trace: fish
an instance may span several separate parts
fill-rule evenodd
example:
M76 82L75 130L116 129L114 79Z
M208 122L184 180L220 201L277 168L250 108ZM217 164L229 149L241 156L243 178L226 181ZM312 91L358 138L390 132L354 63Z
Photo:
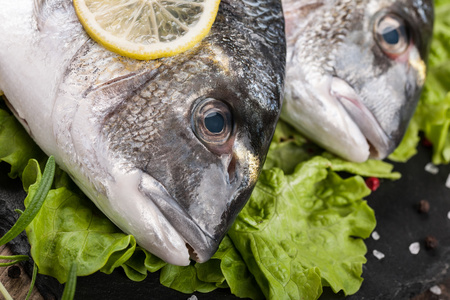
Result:
M314 142L326 150L348 161L363 162L369 159L384 159L399 145L417 106L426 77L428 56L433 29L434 9L432 0L283 0L287 45L285 94L281 118L300 131L309 140Z
M176 56L147 61L126 58L107 50L92 40L80 25L70 0L1 0L0 21L0 86L13 113L44 152L55 157L57 163L108 218L127 234L132 234L139 245L165 261L175 265L189 265L191 259L204 263L214 254L220 242L249 198L261 171L281 110L284 87L286 46L281 2L277 0L222 0L215 22L206 38L191 49Z

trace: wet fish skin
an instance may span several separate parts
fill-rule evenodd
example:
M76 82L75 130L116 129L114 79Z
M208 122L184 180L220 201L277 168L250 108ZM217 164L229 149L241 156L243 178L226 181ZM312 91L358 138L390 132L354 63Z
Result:
M426 75L426 63L432 34L434 15L432 0L359 0L355 1L343 0L283 0L283 8L286 20L287 55L285 103L283 105L282 117L302 132L309 138L328 150L347 160L361 162L369 158L383 159L395 149L402 139L419 99ZM404 22L408 37L403 52L393 54L386 50L385 44L376 33L376 29L392 23L392 16Z
M222 0L218 16L209 35L198 45L181 55L147 62L124 58L105 50L87 36L76 18L70 0L40 0L31 5L29 0L2 1L0 33L4 39L0 47L0 90L4 91L14 113L44 151L55 156L58 163L105 214L121 229L135 236L139 244L164 260L177 265L188 265L190 257L203 263L214 254L222 238L249 197L262 167L281 109L285 60L284 22L280 2L273 0L238 1ZM221 140L215 135L205 135L202 110L210 109L223 111L230 135ZM262 17L257 23L254 17Z

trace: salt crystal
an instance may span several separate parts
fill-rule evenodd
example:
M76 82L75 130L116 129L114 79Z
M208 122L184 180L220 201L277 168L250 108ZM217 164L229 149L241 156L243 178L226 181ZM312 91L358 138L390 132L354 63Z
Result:
M441 295L442 293L441 288L438 286L436 285L430 288L430 292L436 295Z
M383 253L377 250L373 250L373 255L379 260L383 259L385 256Z
M372 234L372 238L375 240L379 240L380 238L380 236L378 232L377 231L373 231Z
M414 255L418 254L420 250L420 246L419 242L416 242L412 243L409 247L409 251Z
M450 173L448 177L447 176L446 184L445 184L447 188L450 188Z
M199 299L195 296L197 295L193 295L186 300L197 300Z
M438 174L439 170L439 168L437 166L430 162L431 163L428 163L425 167L425 171L426 171L434 175Z
M450 219L450 210L447 215L447 218Z

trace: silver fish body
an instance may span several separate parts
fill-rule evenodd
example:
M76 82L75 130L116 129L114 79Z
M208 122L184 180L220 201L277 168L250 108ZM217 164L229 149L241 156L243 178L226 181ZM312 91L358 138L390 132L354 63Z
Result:
M55 157L57 162L104 213L122 230L135 236L140 245L171 264L188 265L191 258L203 262L212 256L229 227L249 197L262 167L281 109L285 60L284 22L279 0L222 0L217 18L209 35L198 45L181 55L145 62L122 57L106 50L88 37L79 23L70 0L0 0L0 85L14 113L42 149Z
M282 0L286 23L287 55L285 100L281 116L309 138L328 150L347 160L361 162L371 158L382 159L392 152L400 142L416 107L426 76L426 63L432 32L434 16L432 0L289 0Z

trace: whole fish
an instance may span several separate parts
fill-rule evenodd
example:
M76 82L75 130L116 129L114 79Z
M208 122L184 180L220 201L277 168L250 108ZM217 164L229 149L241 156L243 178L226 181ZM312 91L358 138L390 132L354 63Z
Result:
M426 76L426 64L433 27L434 13L433 0L282 0L286 25L287 55L285 99L281 117L298 129L307 137L328 150L349 161L362 162L369 158L382 159L392 152L400 142L417 105Z
M125 58L108 51L88 37L77 19L71 0L0 0L0 88L5 94L13 112L44 151L55 156L57 162L100 209L122 230L135 236L140 245L171 264L188 265L191 258L203 263L213 255L226 232L249 197L260 173L281 109L285 61L284 21L280 2L276 0L223 0L215 22L209 34L199 45L177 56L150 61L141 61Z

